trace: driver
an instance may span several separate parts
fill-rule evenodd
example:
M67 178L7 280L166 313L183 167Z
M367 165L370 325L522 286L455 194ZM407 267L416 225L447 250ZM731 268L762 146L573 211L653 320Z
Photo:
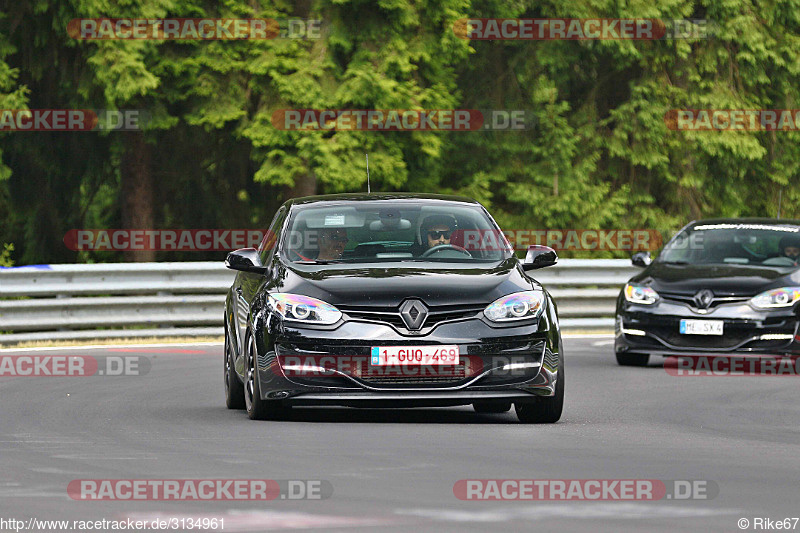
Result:
M421 226L421 236L424 244L426 242L426 250L441 245L450 245L452 233L456 228L456 222L453 217L446 215L433 215L425 218Z
M450 226L443 224L438 224L427 229L427 240L429 249L441 245L450 245L450 238L453 230Z

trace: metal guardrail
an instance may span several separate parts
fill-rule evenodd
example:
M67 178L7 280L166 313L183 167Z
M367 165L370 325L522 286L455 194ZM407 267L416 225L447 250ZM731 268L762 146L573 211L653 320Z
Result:
M0 269L0 345L29 341L110 338L139 338L143 337L221 335L224 300L235 274L218 262L178 262L75 265L43 265ZM534 273L535 277L548 288L556 300L564 329L612 329L615 301L620 287L638 270L627 260L594 260L562 259L556 266Z

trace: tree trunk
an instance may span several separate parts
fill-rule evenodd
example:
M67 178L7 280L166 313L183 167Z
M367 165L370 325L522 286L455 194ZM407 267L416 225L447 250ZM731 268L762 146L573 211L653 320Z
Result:
M151 163L151 146L146 143L143 132L129 132L123 134L123 150L121 170L121 203L122 227L126 229L154 229L153 202L153 181ZM155 251L149 250L131 250L123 252L125 261L134 262L155 261Z
M554 173L553 182L553 196L558 196L559 194L559 186L558 179L559 177L557 169Z
M284 191L284 199L287 200L291 198L310 196L317 194L317 181L316 176L313 174L305 174L295 178L295 184L290 187L287 186Z

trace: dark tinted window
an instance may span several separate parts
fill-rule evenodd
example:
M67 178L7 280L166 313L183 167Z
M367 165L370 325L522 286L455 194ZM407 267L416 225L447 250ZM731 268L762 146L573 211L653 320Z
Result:
M757 264L772 266L791 265L792 245L800 246L800 227L790 225L772 224L736 224L724 223L722 224L699 224L685 230L665 246L659 257L659 261L698 264L708 263Z
M496 261L509 256L508 245L494 222L480 206L445 202L412 202L362 201L331 204L323 203L293 210L283 237L283 252L288 261L329 261L359 263L406 260L439 262L443 261L472 262Z

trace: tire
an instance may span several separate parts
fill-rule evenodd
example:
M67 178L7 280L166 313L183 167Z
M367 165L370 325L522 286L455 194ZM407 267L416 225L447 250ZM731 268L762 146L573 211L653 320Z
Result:
M512 403L510 402L497 402L487 401L485 402L479 402L473 403L473 408L476 413L488 414L489 413L503 413L507 412L511 409Z
M226 405L228 409L237 410L245 409L244 387L235 372L233 358L233 353L229 342L227 325L225 330L224 359L224 371L225 393Z
M559 368L557 372L556 390L554 396L548 397L538 397L535 402L515 403L515 410L520 423L536 424L555 423L560 419L563 410L564 390L564 368L563 345L560 344Z
M636 366L640 367L647 366L649 359L649 354L627 353L616 353L616 358L618 365L623 366Z
M262 400L257 370L255 365L256 355L256 346L254 338L249 329L246 335L246 379L244 387L244 392L245 408L250 419L255 420L274 420L283 418L289 413L289 408L283 406L276 400Z

